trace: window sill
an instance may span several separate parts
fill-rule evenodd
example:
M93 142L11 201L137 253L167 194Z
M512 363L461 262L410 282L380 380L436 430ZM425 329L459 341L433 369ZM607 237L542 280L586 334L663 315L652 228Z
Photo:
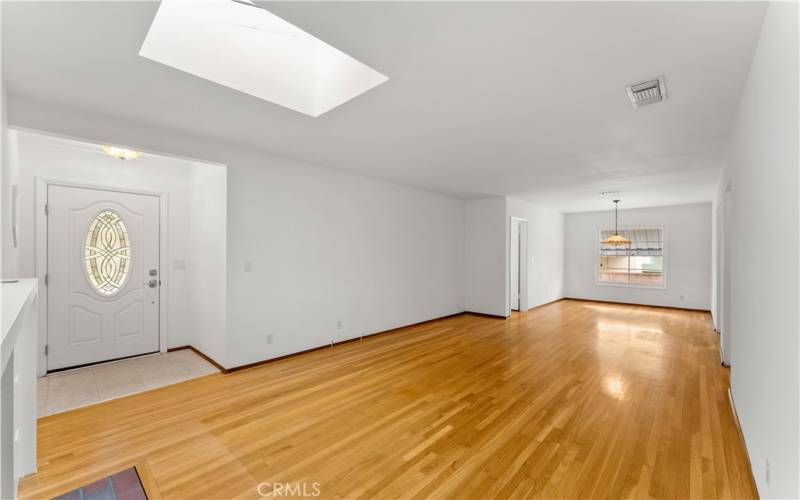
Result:
M625 283L596 282L596 280L595 285L599 286L608 287L631 288L653 289L656 290L666 290L667 288L666 284L660 285L631 284Z

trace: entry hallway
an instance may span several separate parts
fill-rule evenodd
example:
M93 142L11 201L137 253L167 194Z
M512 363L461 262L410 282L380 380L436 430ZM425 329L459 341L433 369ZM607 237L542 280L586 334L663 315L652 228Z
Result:
M22 480L21 498L49 498L135 465L151 498L255 498L259 483L319 484L320 497L382 498L417 497L483 498L534 497L561 498L756 498L744 448L728 399L728 369L720 366L718 339L706 312L564 300L501 320L463 314L228 374L218 374L39 419L39 472Z

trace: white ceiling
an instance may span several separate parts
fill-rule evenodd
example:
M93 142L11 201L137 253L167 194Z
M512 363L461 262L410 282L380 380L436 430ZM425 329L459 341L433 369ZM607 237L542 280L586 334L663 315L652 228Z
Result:
M309 117L140 57L138 53L159 4L153 2L3 2L3 73L10 93L250 146L305 161L466 198L508 194L567 212L602 209L611 204L597 192L620 189L625 208L710 200L719 171L721 147L732 124L766 5L748 2L534 3L446 2L264 2L260 5L389 77L389 81L318 118ZM669 100L637 109L628 104L625 85L665 75Z

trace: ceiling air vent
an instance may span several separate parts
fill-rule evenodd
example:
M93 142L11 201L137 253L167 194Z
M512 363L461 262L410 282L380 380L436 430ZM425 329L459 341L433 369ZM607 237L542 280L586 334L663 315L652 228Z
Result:
M653 80L631 85L625 88L633 106L638 107L662 101L667 98L664 77Z

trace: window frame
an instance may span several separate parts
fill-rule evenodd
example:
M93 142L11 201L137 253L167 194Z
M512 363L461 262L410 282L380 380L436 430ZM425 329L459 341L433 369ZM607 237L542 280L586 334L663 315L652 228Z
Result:
M594 249L594 273L596 286L626 288L637 288L663 290L668 289L668 271L669 267L668 260L667 226L649 225L643 225L641 226L625 226L619 227L619 230L640 230L657 229L662 231L662 237L663 241L662 250L662 262L663 266L662 275L662 283L659 285L651 285L601 281L599 264L602 235L602 231L613 229L600 227L596 229Z

